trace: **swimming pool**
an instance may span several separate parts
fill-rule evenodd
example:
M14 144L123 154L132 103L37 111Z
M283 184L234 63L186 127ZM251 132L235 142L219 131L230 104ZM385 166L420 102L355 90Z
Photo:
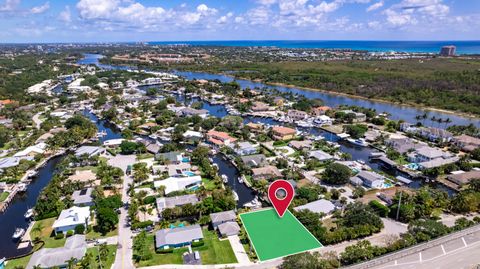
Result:
M182 173L185 175L188 176L195 176L196 174L190 171L186 171Z
M182 162L186 162L184 163L190 162L190 159L187 157L183 157L182 160Z

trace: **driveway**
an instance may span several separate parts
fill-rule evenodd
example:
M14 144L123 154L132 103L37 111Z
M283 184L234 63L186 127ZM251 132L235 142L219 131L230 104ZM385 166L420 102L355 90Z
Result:
M237 236L239 235L232 235L234 236L229 236L228 239L229 240L233 250L237 259L237 262L243 265L245 265L251 263L247 253L246 252L242 245L239 237Z
M132 258L133 254L132 247L133 244L132 239L132 232L128 224L127 217L128 211L122 207L120 210L119 224L118 245L117 251L114 264L113 263L112 268L117 269L128 269L135 268L132 262ZM135 155L118 155L108 160L108 164L113 166L118 167L125 171L128 165L131 165L135 163L136 157ZM128 187L133 181L130 176L125 175L124 177L122 193L122 201L125 203L129 202L130 198L127 193Z

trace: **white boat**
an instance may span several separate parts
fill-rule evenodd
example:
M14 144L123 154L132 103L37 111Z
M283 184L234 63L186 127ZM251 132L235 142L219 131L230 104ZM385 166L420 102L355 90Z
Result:
M369 145L363 138L358 139L348 138L347 141L355 145L365 147Z
M27 189L27 185L22 183L20 184L18 184L17 191L20 192L25 192Z
M24 215L24 216L26 219L30 219L33 215L34 213L33 209L28 209Z
M107 135L107 132L105 130L101 130L103 131L97 132L97 136L99 137L103 137Z
M226 175L222 174L221 177L222 178L224 183L227 183L228 181L228 177Z
M158 136L154 134L149 135L149 139L150 138L155 140L158 139Z
M261 206L261 202L259 201L257 197L251 201L246 203L243 205L244 207L253 208L257 208Z
M242 177L238 177L238 182L240 183L244 183L244 181Z
M357 162L363 165L365 165L365 161L363 160L359 160L361 159L357 160Z
M232 191L235 201L238 201L239 199L239 198L238 194L234 191Z
M16 228L16 229L12 237L14 239L18 239L22 237L24 235L25 231L23 228Z
M28 171L26 175L28 179L29 178L32 178L36 176L37 175L37 171L33 170L29 170L31 171Z

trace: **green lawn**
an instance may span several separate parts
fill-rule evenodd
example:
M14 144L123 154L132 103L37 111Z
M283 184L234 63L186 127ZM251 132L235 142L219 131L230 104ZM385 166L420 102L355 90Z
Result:
M202 246L193 248L194 251L199 251L203 264L219 264L236 263L237 260L229 241L225 240L220 241L214 231L210 231L207 229L203 229L204 240L205 244ZM183 254L189 250L186 247L175 249L173 253L161 254L156 253L154 247L154 235L149 235L148 237L149 244L153 253L152 259L145 261L140 261L137 265L140 267L157 265L168 264L183 264Z
M105 260L102 256L102 268L111 268L111 267L114 262L116 254L116 245L107 245L108 250L108 254ZM94 261L91 267L92 268L100 268L98 265L98 259L99 253L98 255L99 248L97 247L87 248L87 254L91 253L94 258Z
M27 265L31 257L31 255L21 258L7 261L7 265L6 265L5 269L26 268Z
M32 239L35 239L38 235L45 243L44 248L54 248L63 247L65 243L66 239L67 238L59 239L55 239L52 235L51 237L53 229L52 226L56 219L55 216L54 218L44 219L45 220L36 221L33 228L30 234ZM43 228L41 234L39 235L34 233L34 228L39 226L40 224Z
M203 229L204 240L205 244L200 247L193 248L194 251L199 250L202 261L202 264L219 264L236 263L237 261L236 257L230 244L229 240L224 240L220 241L215 231L211 231L207 229Z
M216 185L214 181L213 180L202 177L202 181L203 185L204 186L206 190L212 190L216 189Z
M95 230L94 228L89 232L86 234L86 238L89 239L94 239L105 238L115 236L119 235L118 234L118 227L114 230L109 232L105 235L103 235L100 233L93 230Z
M295 218L291 212L287 211L281 219L273 209L257 211L241 214L240 216L254 249L260 261L263 261L286 256L322 247L321 243Z
M9 195L9 192L2 192L0 195L0 202L2 202L6 200Z

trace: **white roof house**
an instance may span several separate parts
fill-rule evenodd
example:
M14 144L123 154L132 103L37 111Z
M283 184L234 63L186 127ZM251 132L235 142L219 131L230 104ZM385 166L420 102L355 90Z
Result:
M94 146L80 146L75 152L75 156L77 156L78 157L86 154L87 155L90 157L99 155L105 152L105 149L100 147Z
M203 137L202 133L195 131L187 130L189 131L187 131L182 135L186 138L201 138Z
M89 222L90 218L90 207L77 207L75 206L68 209L62 210L61 214L57 219L52 226L56 233L62 232L66 232L69 230L74 230L77 225L85 225Z
M334 204L333 203L329 201L324 199L319 200L308 203L307 204L295 207L294 209L298 211L300 210L307 209L313 212L317 213L321 213L328 214L332 212L336 208Z
M191 176L187 177L170 177L166 179L157 181L154 182L154 186L155 188L159 188L161 186L165 186L165 194L167 194L176 191L180 191L197 187L201 184L202 181L200 176Z
M35 158L31 157L27 156L28 157L8 157L0 159L0 169L2 169L17 166L23 158L24 159L28 160L32 160Z
M320 161L325 161L333 159L333 156L321 150L318 150L310 152L309 156L314 158Z
M43 142L33 146L30 146L21 151L17 152L14 156L15 157L23 157L30 156L38 154L42 154L44 153L47 146L47 144Z
M107 140L103 142L103 145L109 147L118 146L126 139L121 139L121 138L119 139L113 139Z

